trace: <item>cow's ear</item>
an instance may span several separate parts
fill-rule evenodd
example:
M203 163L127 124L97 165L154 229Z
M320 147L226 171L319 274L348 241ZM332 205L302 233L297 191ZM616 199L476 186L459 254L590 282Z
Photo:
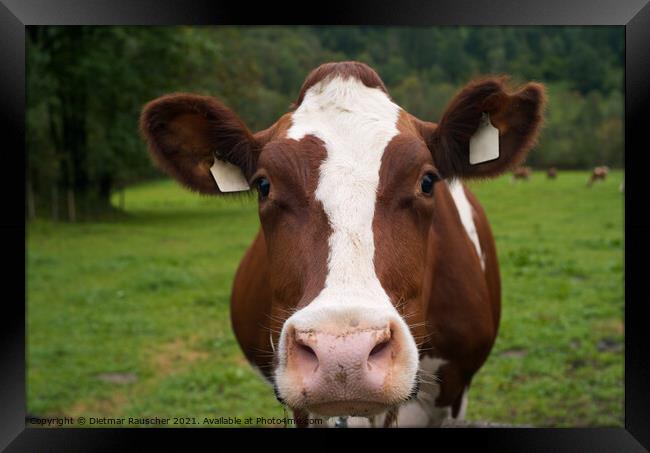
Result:
M545 95L544 86L538 83L529 83L518 90L510 92L506 87L507 77L497 77L474 81L461 90L448 106L437 127L430 127L426 139L433 156L434 163L443 177L479 178L496 176L520 164L534 144L542 124ZM470 139L476 132L482 120L486 119L485 112L491 124L498 129L498 158L486 162L470 164Z
M190 189L206 194L217 194L221 193L210 170L215 161L215 155L224 162L222 171L226 172L224 177L230 181L246 181L253 175L258 153L258 146L252 134L234 112L212 97L181 93L163 96L150 102L143 107L140 119L140 129L148 144L149 151L155 163L165 172Z

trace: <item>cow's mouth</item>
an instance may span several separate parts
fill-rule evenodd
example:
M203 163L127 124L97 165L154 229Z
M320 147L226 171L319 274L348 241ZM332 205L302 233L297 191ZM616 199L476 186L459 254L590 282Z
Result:
M395 404L389 404L385 401L359 400L333 400L311 404L305 408L308 412L323 416L360 416L367 417L377 415L386 411L392 407L395 407ZM419 391L419 385L417 381L414 385L410 394L403 402L406 402L416 398Z
M364 416L364 417L376 415L384 412L390 407L383 402L360 400L342 400L340 401L328 401L310 405L305 409L310 413L323 416Z

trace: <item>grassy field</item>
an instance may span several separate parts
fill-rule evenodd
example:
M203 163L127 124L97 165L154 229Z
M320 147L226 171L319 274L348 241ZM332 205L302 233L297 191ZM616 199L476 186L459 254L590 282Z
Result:
M40 416L50 415L136 417L195 417L200 424L204 417L236 416L242 419L285 416L271 389L247 365L234 338L229 322L229 293L236 266L259 226L255 200L207 198L186 192L169 180L133 187L126 191L127 215L118 220L80 224L59 224L38 220L27 225L28 413ZM493 181L470 184L487 211L496 238L502 272L503 310L499 336L489 360L472 382L467 419L539 426L623 426L623 196L618 190L623 173L614 171L606 182L586 188L587 172L560 172L557 181L547 181L544 175L535 172L530 182L511 183L509 175Z

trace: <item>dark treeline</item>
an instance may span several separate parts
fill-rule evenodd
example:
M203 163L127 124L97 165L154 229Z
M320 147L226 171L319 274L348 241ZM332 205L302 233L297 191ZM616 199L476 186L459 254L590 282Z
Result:
M73 220L109 210L111 194L129 184L160 175L152 167L136 127L141 105L159 95L175 91L189 91L217 96L239 114L254 131L269 126L288 109L307 73L322 62L351 59L367 62L379 72L396 102L420 118L436 122L454 93L473 77L486 74L510 74L514 84L535 79L548 85L549 99L545 129L538 145L526 162L533 167L585 168L603 164L619 168L623 163L623 32L621 27L405 27L47 27L28 27L27 66L27 214Z

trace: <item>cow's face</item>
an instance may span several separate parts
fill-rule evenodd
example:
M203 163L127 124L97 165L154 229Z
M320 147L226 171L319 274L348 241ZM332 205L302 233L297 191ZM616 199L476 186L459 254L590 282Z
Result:
M278 396L291 407L323 415L372 415L407 400L417 387L418 341L426 337L426 304L430 279L429 239L434 215L434 195L441 179L460 176L469 177L491 176L518 164L531 144L539 123L543 93L540 86L532 84L510 96L503 91L503 79L491 79L471 84L456 97L438 125L417 120L391 101L376 73L360 63L340 63L321 66L305 82L295 110L283 116L274 126L253 136L234 114L214 99L190 95L168 95L145 106L141 124L157 164L187 186L204 193L220 193L209 171L215 152L238 167L258 193L260 218L268 253L268 273L273 296L271 318L281 330L275 337L274 378ZM500 129L500 159L473 167L468 164L467 147L484 111L490 112L493 124Z

